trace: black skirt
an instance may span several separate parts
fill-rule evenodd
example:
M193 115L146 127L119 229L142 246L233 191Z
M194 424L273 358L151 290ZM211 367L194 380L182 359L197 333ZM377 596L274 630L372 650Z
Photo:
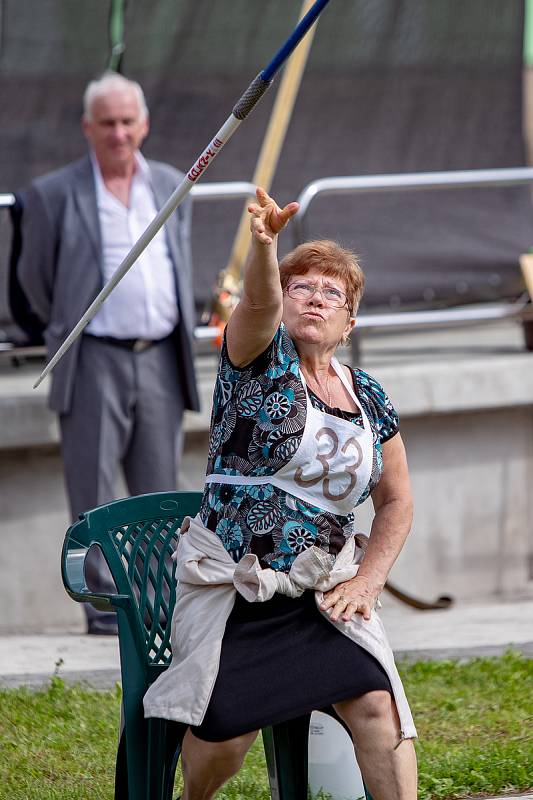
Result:
M222 646L219 671L209 705L202 725L190 728L194 735L206 741L222 741L323 708L339 701L357 697L374 690L392 691L389 680L383 668L373 656L340 632L320 614L315 603L314 592L306 591L300 598L294 599L278 594L265 603L249 603L237 594L234 607L228 619Z

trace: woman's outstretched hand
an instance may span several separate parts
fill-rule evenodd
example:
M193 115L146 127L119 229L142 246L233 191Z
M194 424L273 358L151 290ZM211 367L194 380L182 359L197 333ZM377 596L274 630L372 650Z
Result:
M348 621L356 614L362 615L365 620L369 620L379 593L373 589L368 579L362 576L356 576L352 579L338 584L335 588L324 594L324 599L321 605L322 610L331 610L330 619L336 622L340 617L344 621Z
M267 193L263 188L257 186L256 193L257 202L249 204L248 209L251 215L250 225L253 237L260 243L266 245L272 244L274 238L285 226L291 218L298 211L299 205L297 202L291 202L281 209L277 204Z

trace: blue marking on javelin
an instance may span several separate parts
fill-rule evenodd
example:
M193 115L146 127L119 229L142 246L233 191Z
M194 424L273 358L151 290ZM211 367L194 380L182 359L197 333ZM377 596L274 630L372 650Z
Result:
M277 71L295 48L330 0L318 0L314 5L302 19L289 38L276 54L266 68L260 74L261 79L268 83L271 80Z

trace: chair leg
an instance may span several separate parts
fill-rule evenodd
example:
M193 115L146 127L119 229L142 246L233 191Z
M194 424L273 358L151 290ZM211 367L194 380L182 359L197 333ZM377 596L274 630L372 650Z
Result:
M181 751L181 744L187 726L174 723L161 719L153 719L148 720L148 774L147 779L148 795L150 800L172 800L176 765Z
M128 777L126 747L126 743L124 730L122 730L120 736L116 759L115 774L115 783L114 800L129 800Z
M163 789L162 794L163 800L172 800L173 794L175 776L177 765L181 752L183 739L188 725L171 722L167 722L166 728L165 747L165 767L163 781Z
M293 720L263 729L263 740L267 765L272 800L307 800L308 794L308 745L309 727L311 715L307 714Z

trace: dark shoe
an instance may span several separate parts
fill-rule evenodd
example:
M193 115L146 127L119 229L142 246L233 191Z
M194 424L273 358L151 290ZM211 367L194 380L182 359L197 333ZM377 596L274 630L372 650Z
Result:
M87 633L91 635L118 635L118 627L116 619L108 621L97 619L92 619L88 621L88 628Z

